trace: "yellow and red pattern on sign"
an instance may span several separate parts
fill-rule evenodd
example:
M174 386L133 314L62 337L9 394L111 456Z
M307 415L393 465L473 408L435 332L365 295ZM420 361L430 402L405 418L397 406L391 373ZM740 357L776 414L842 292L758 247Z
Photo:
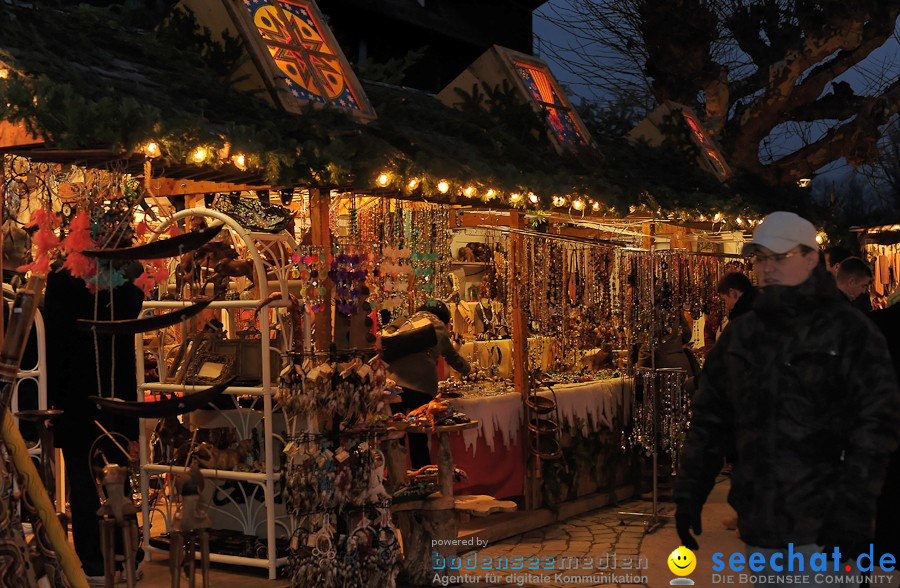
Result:
M727 178L730 174L728 169L725 165L717 148L708 137L706 132L698 120L692 115L687 112L682 111L685 120L691 129L698 144L700 146L708 161L715 171L716 174L723 178Z
M292 95L301 100L333 104L354 110L360 110L360 104L348 81L339 49L330 46L325 27L309 4L301 0L244 0L245 7L250 11L253 21L276 65L287 76L287 83Z

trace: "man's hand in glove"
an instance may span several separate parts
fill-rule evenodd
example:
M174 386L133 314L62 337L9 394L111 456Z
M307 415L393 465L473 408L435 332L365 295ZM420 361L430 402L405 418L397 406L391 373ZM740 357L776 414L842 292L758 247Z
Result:
M675 516L676 525L676 529L683 546L691 550L697 550L699 546L691 531L698 536L702 534L701 517L702 505L692 505L689 503L678 503Z

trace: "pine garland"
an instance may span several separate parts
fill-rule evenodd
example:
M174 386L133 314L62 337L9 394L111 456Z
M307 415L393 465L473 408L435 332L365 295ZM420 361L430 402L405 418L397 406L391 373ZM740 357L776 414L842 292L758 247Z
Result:
M448 108L426 93L379 84L365 85L379 118L365 126L338 108L309 108L299 116L278 111L258 96L234 90L235 73L247 57L238 39L214 40L208 30L199 29L193 16L182 8L159 10L154 3L129 3L106 6L47 6L37 3L33 9L3 6L0 18L0 59L14 70L0 82L0 120L25 123L28 130L59 149L108 148L115 152L134 153L153 140L160 146L163 158L172 163L188 163L198 145L208 147L207 165L221 165L216 156L226 143L272 186L311 185L325 188L378 190L442 202L468 202L463 188L471 184L478 198L486 199L489 188L499 193L537 194L541 200L536 207L523 197L516 205L552 210L554 196L583 197L603 204L602 213L627 214L632 206L685 218L720 210L728 215L753 214L760 196L771 195L770 188L740 175L725 185L700 170L684 150L621 142L559 156L546 139L545 122L508 87L478 87L460 94L460 108ZM391 172L388 186L377 186L374 179L385 169ZM445 194L438 189L439 180L447 180L454 187ZM490 204L509 207L508 197Z

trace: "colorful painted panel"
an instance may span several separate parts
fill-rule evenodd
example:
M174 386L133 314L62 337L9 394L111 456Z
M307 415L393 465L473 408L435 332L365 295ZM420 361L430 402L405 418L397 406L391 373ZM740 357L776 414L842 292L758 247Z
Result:
M521 77L532 96L547 113L547 119L560 144L572 147L588 145L588 141L585 133L570 113L570 107L562 95L555 80L544 66L513 59L516 73Z
M288 87L295 98L308 101L333 104L352 110L361 110L360 101L353 91L349 78L353 73L344 69L342 55L339 48L330 44L331 38L316 11L308 3L301 0L243 0L244 5L250 13L253 21L279 70L285 74Z
M697 119L692 115L683 111L683 115L688 125L691 129L698 144L705 155L708 161L718 175L724 178L728 176L729 172L723 161L716 147L708 136L706 131Z

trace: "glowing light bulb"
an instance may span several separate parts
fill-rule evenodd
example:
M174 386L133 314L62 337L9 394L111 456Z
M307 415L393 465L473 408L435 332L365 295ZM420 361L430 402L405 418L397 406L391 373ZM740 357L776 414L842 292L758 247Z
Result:
M379 185L383 187L388 185L390 179L387 173L382 172L377 178L377 180L376 180L378 184Z
M208 155L208 150L204 147L199 147L195 149L192 155L193 160L198 163L205 161Z
M737 217L735 220L736 224L741 225L743 224L743 221L741 217Z
M554 196L553 199L553 205L557 207L561 207L565 205L566 201L567 200L563 197L559 196Z
M145 146L144 151L147 156L152 158L157 157L161 154L160 148L157 142L150 142Z
M592 203L592 209L595 211L599 211L600 207L600 206L599 202L596 202L596 201Z
M822 244L823 243L823 239L821 235L817 234L816 236L816 240L818 244Z
M714 217L713 221L716 222L720 222L722 218L722 213L718 212L717 212Z
M439 192L444 193L444 194L448 192L450 187L448 182L446 180L442 180L437 184L437 188Z
M517 193L512 193L510 196L510 201L512 202L516 202L520 201L522 197L521 194Z
M584 209L585 205L584 201L580 199L577 199L572 202L573 209L580 211Z
M529 200L532 204L536 204L539 202L539 198L536 194L532 193L529 193L529 197L528 195Z
M414 190L418 187L419 183L419 181L415 178L411 178L408 183L408 187L410 190Z
M234 156L233 155L232 160L236 167L242 170L246 169L246 157L242 154L238 154Z
M486 195L485 195L487 200L493 199L496 195L496 191L492 188L491 188L487 190Z
M629 209L630 213L634 213L636 210L636 206L633 205L629 207Z
M470 185L465 188L463 192L466 197L472 197L475 193L475 189L474 187Z
M811 183L811 178L800 178L797 183L800 188L804 188L808 187Z

